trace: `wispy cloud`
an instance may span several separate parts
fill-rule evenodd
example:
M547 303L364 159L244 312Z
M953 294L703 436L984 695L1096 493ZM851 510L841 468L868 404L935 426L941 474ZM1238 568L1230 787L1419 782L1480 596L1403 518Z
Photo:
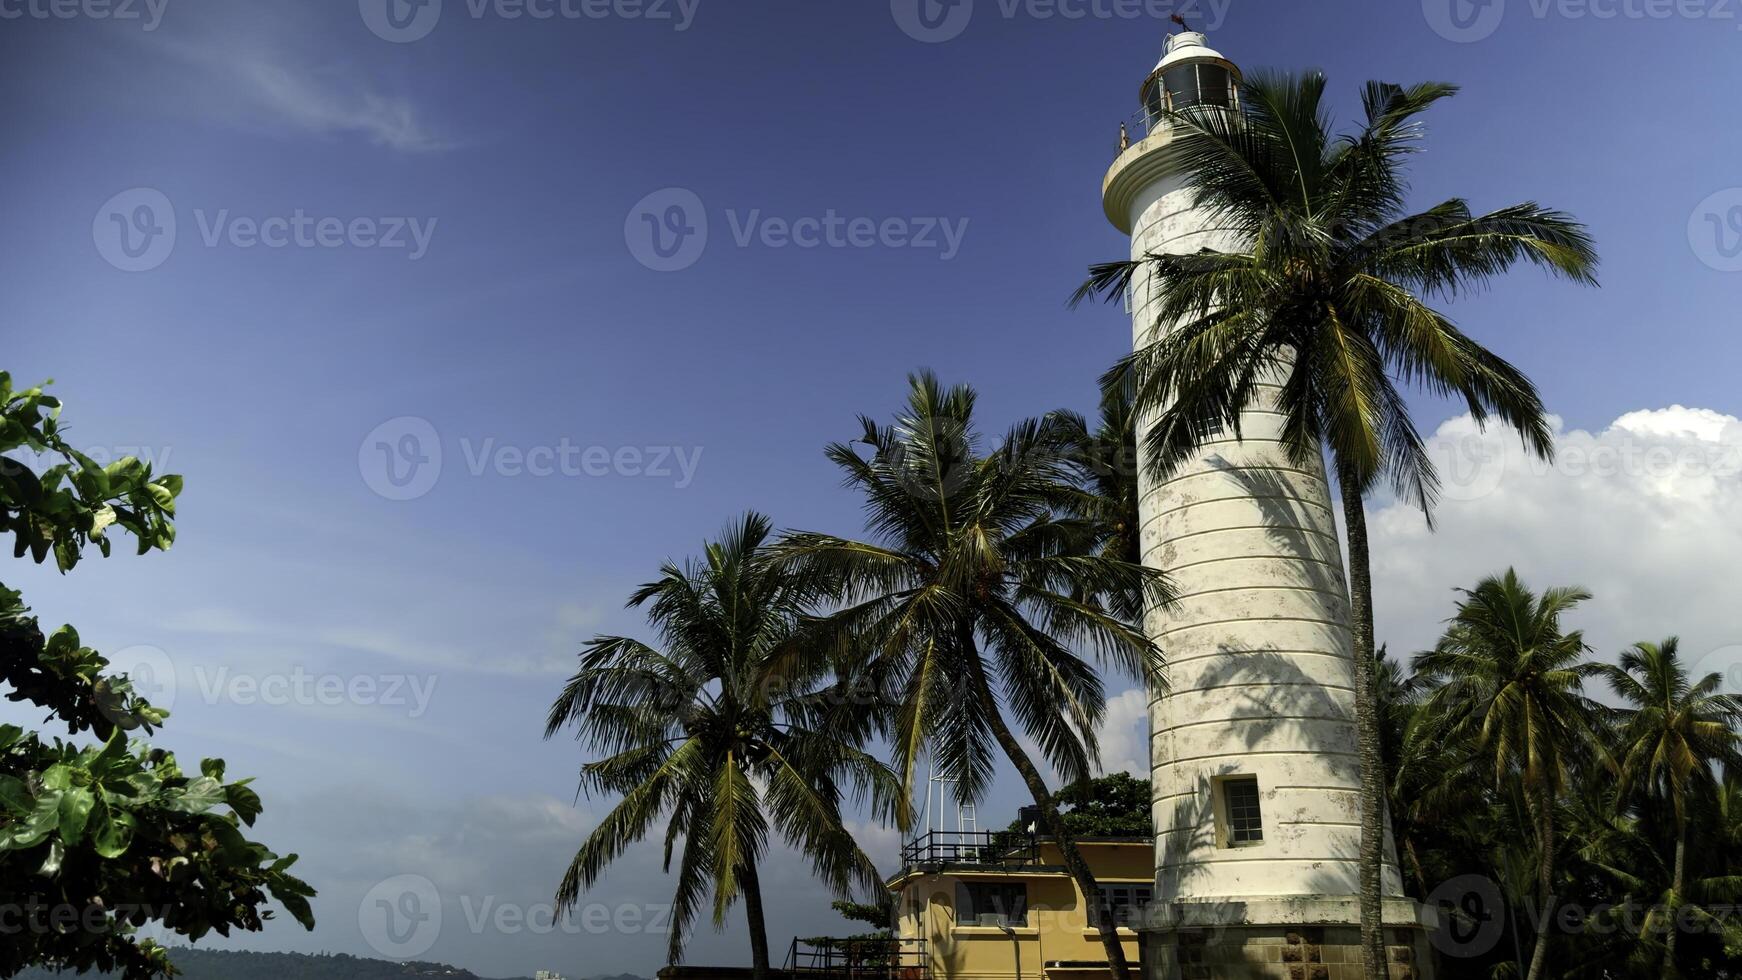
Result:
M244 29L221 16L195 22L205 26L195 35L174 36L161 32L143 35L138 42L155 50L197 85L203 101L240 123L283 133L335 138L360 137L371 144L406 153L427 153L451 148L456 144L437 132L411 98L382 90L382 86L343 60L342 53L316 43L304 26L288 18L264 35L256 22Z
M251 59L244 61L220 58L215 68L236 78L264 110L277 114L284 122L311 133L323 135L358 134L379 145L406 152L431 152L451 146L428 129L409 100L385 96L362 88L355 82L341 83L279 64Z

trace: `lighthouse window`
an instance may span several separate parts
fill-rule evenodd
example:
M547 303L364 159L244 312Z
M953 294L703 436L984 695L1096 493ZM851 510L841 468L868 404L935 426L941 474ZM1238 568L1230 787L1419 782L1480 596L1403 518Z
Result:
M1217 65L1204 64L1198 66L1200 96L1202 103L1229 108L1232 104L1232 79L1227 69Z
M1259 789L1256 777L1242 776L1225 778L1219 781L1222 809L1224 846L1237 847L1258 844L1264 841Z
M1223 66L1212 64L1190 64L1173 68L1163 74L1163 82L1169 98L1170 108L1176 111L1190 106L1202 104L1229 107L1233 104L1231 73Z
M1197 65L1186 65L1167 71L1164 75L1164 83L1171 100L1172 108L1176 110L1199 103Z

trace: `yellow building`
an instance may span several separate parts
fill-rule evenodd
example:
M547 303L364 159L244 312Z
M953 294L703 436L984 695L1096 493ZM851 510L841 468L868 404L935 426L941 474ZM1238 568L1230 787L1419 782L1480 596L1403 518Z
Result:
M1138 934L1123 923L1135 923L1152 897L1154 850L1151 838L1089 838L1077 843L1104 895L1100 903L1087 902L1063 865L1057 846L1049 841L1001 832L932 832L912 841L903 850L901 871L886 883L896 897L898 942L904 980L1027 980L1099 980L1109 975L1097 925L1100 914L1111 914L1119 924L1128 963L1139 962Z

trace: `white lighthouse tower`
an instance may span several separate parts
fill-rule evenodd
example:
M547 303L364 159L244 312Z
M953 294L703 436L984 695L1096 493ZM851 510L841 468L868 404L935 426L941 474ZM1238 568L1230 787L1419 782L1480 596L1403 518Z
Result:
M1323 462L1295 466L1278 439L1281 417L1262 399L1242 416L1242 439L1225 432L1163 484L1143 478L1140 502L1144 561L1169 573L1181 598L1172 608L1152 612L1147 625L1169 660L1167 694L1151 693L1151 756L1156 848L1156 899L1144 937L1146 969L1154 980L1186 977L1355 979L1362 976L1358 925L1359 783L1348 594ZM1126 137L1102 188L1106 215L1131 241L1131 256L1241 249L1242 241L1212 225L1163 158L1171 135L1165 112L1194 104L1237 108L1240 70L1193 32L1171 35L1163 58L1142 84L1142 128ZM1432 977L1431 958L1419 911L1405 898L1388 834L1383 886L1391 977ZM1156 323L1156 283L1139 274L1129 296L1136 345L1146 344L1170 325Z

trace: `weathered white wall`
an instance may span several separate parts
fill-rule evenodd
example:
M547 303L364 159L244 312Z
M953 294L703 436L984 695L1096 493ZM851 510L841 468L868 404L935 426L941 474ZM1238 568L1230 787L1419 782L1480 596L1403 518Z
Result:
M1330 497L1321 460L1295 466L1277 440L1281 420L1266 399L1243 416L1243 442L1228 434L1161 486L1142 476L1142 539L1146 564L1168 571L1181 599L1176 608L1152 613L1147 625L1168 656L1169 694L1151 697L1151 725L1158 898L1168 900L1358 894L1358 784L1347 591ZM1176 182L1161 179L1138 191L1129 209L1133 256L1240 247L1227 233L1211 229ZM1237 848L1217 847L1211 779L1236 774L1258 777L1266 840L1261 844ZM1133 290L1134 341L1144 344L1155 324L1153 283L1139 278ZM1402 894L1389 839L1386 894ZM1146 153L1139 145L1121 163Z

